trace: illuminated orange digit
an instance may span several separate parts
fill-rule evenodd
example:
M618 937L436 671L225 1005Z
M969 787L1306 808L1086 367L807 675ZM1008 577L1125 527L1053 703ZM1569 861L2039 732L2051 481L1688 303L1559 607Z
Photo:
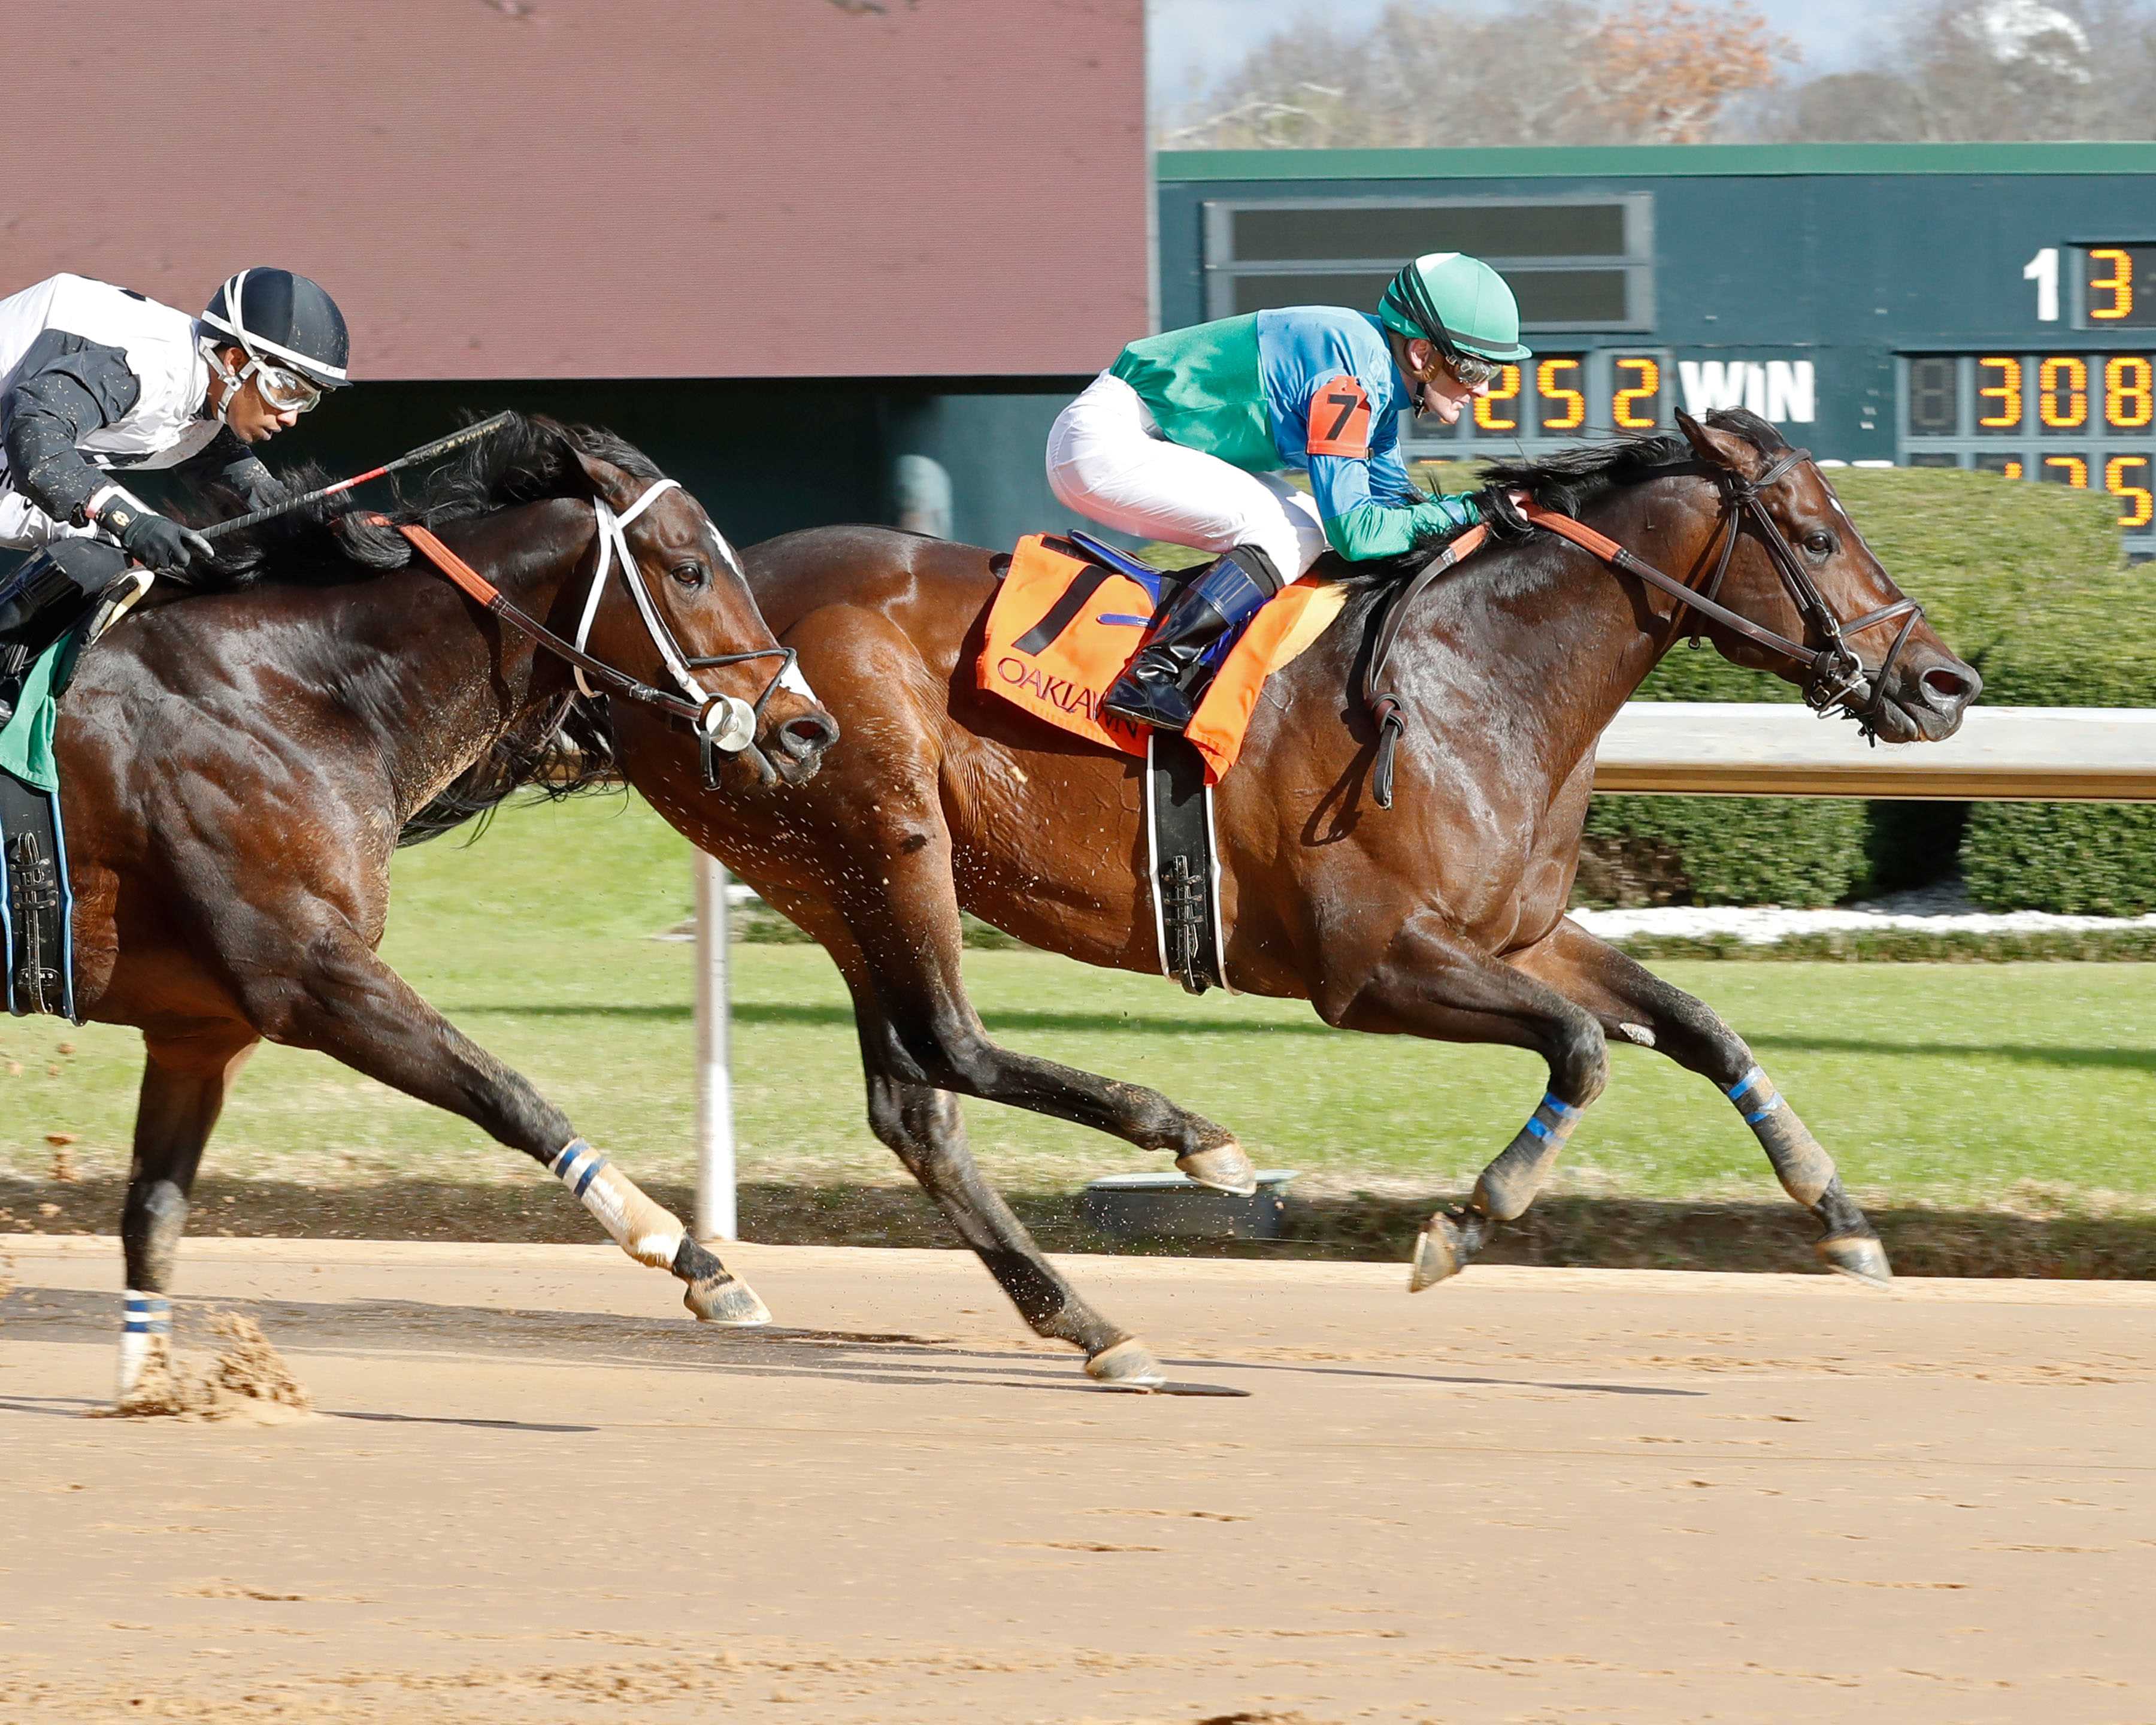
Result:
M1658 361L1650 357L1628 357L1617 358L1614 363L1620 375L1630 370L1637 380L1635 385L1617 390L1613 398L1613 421L1620 429L1642 430L1655 429L1660 424L1658 410L1661 391L1661 377ZM1643 403L1648 409L1644 417L1635 410Z
M2018 459L2009 459L2002 470L2002 476L2017 480L2025 477L2024 464Z
M2015 358L1989 357L1979 359L1979 398L1998 402L1999 407L1996 414L1979 416L1978 426L1994 429L2020 429L2024 418L2022 389L2023 368L2020 362ZM2002 381L1995 386L1980 382L1984 372L1996 369Z
M2108 359L2104 367L2106 424L2116 429L2137 429L2149 426L2156 414L2156 392L2152 392L2152 364L2148 358L2135 357L2122 357Z
M2083 458L2063 455L2051 455L2044 457L2042 465L2046 470L2057 470L2066 475L2062 482L2076 489L2087 490L2089 474L2087 460Z
M1578 361L1568 358L1553 358L1543 361L1537 367L1536 382L1537 394L1545 403L1564 403L1561 415L1542 418L1541 428L1547 431L1573 430L1585 424L1585 397L1577 390L1566 388L1558 381L1562 374L1577 374L1580 368Z
M2135 485L2125 483L2128 470L2138 470L2145 478L2152 463L2147 455L2114 456L2106 462L2104 472L2105 490L2127 503L2127 511L2118 517L2118 526L2129 529L2147 526L2156 518L2156 494L2146 485Z
M1476 398L1474 407L1474 422L1478 429L1499 432L1517 430L1517 418L1497 418L1494 408L1500 403L1517 400L1522 387L1522 369L1515 365L1506 365L1486 395Z
M2112 273L2107 277L2092 279L2087 285L2091 294L2106 290L2113 295L2111 306L2101 308L2091 302L2087 315L2094 321L2123 320L2129 317L2134 307L2133 259L2131 252L2118 249L2092 249L2088 254L2092 270L2099 261L2112 264Z
M2051 429L2075 429L2086 424L2088 415L2087 362L2080 358L2052 356L2041 362L2039 377L2039 413L2042 424Z

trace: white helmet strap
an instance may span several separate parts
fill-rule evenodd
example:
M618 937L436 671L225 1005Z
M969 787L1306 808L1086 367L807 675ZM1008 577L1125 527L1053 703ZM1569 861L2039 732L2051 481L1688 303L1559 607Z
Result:
M201 338L198 345L203 356L213 377L225 385L224 393L214 409L214 416L220 424L227 423L229 412L239 394L246 373L234 371L224 360L221 349L223 345L212 336L206 335Z

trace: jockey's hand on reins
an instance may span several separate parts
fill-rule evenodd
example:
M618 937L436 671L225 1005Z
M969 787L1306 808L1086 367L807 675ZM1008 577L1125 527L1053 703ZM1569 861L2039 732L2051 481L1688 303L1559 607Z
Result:
M1502 542L1518 542L1530 538L1536 530L1522 510L1527 494L1509 486L1490 485L1471 494L1484 523L1489 527L1493 536Z

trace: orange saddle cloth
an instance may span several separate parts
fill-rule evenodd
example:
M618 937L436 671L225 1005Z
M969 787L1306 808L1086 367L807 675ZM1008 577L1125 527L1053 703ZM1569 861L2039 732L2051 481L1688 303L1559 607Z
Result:
M1068 551L1046 535L1021 538L989 609L978 675L979 685L1068 732L1140 758L1146 757L1147 731L1101 711L1101 700L1137 652L1155 608L1154 596L1136 580ZM1187 736L1206 762L1209 781L1216 782L1234 765L1264 680L1312 644L1345 604L1345 588L1305 576L1265 604L1229 654L1200 702Z

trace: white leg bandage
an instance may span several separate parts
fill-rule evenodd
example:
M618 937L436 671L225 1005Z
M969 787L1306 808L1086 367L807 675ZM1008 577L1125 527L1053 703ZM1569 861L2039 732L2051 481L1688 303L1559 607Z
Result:
M565 1147L550 1165L550 1169L580 1199L623 1250L639 1262L654 1267L671 1268L685 1232L677 1217L653 1200L584 1140L577 1137Z
M123 1400L135 1391L152 1352L168 1350L171 1326L169 1301L164 1296L129 1290L124 1293L124 1316L118 1367L117 1398Z

